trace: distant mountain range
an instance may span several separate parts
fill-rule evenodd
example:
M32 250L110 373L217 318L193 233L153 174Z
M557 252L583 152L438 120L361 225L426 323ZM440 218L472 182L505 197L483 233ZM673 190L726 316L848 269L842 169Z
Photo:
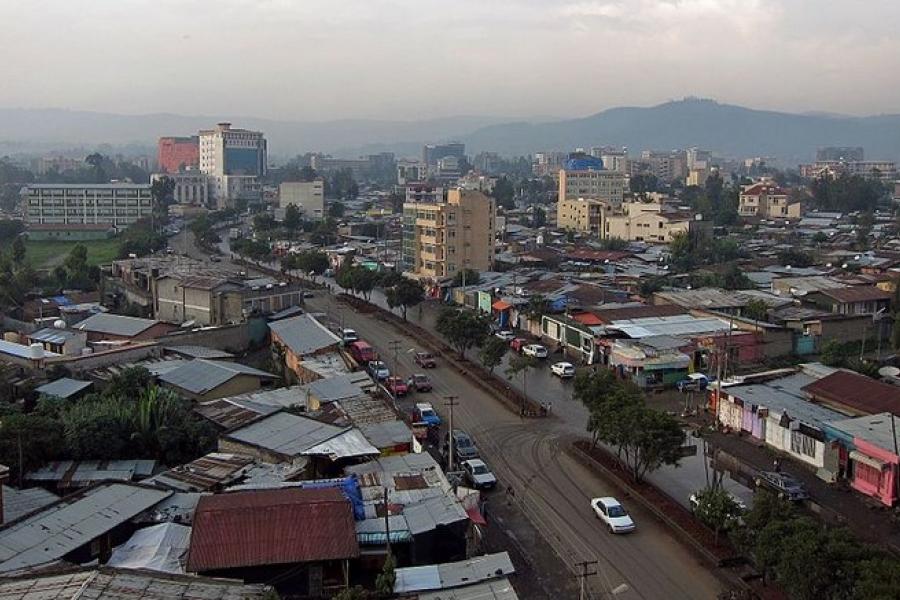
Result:
M832 145L865 147L867 158L900 160L900 115L852 117L819 113L795 114L751 109L707 100L687 99L649 107L617 107L583 118L518 122L500 116L465 116L415 121L343 120L324 122L306 122L234 117L187 116L160 114L132 116L80 111L58 110L0 109L0 148L5 152L105 144L153 148L156 138L163 135L188 135L226 119L236 126L265 131L272 155L289 156L308 151L325 151L342 157L382 151L393 151L402 156L417 156L423 143L451 140L464 140L470 155L486 149L506 155L519 155L548 150L562 150L599 145L627 146L634 155L645 149L668 149L698 146L731 157L764 156L778 157L788 165L813 158L816 147Z

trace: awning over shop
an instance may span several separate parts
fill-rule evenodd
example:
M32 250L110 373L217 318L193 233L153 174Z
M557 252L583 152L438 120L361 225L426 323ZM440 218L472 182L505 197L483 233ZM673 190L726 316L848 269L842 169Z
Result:
M496 300L492 305L492 309L499 311L504 311L510 309L512 305L502 300Z
M886 465L885 462L873 457L871 457L856 450L854 450L849 453L849 458L854 461L860 462L878 470L883 470Z

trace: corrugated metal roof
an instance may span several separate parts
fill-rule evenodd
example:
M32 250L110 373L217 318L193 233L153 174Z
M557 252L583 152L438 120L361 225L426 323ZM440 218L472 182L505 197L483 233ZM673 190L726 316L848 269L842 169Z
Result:
M209 496L202 498L196 510L186 570L196 572L265 565L288 565L298 563L355 558L359 554L352 508L349 502L337 488L312 489L288 488L284 489L237 492Z
M182 559L188 550L191 527L173 523L162 523L157 525L138 530L123 544L115 548L106 566L131 569L146 569L168 573L184 573Z
M61 559L65 555L86 544L170 496L172 492L123 483L109 483L100 485L67 497L37 513L0 528L0 573L30 568Z
M394 592L398 593L455 588L506 577L516 572L507 551L474 557L461 561L416 567L400 568L396 569L396 580Z
M216 453L210 453L191 462L173 468L148 479L145 483L151 484L181 492L198 492L207 491L226 486L239 479L242 475L254 462L251 458L232 454Z
M166 346L165 350L190 358L217 359L224 359L233 358L234 355L225 351L198 345L180 345L176 346Z
M295 354L301 356L339 344L341 339L329 330L312 316L305 314L299 316L269 323L270 330Z
M304 450L302 454L306 456L325 456L334 461L343 458L348 458L368 456L378 456L380 453L379 449L373 446L359 430L354 428L343 432L321 443Z
M248 375L268 379L276 379L276 375L269 373L238 363L197 359L185 363L174 369L159 376L160 381L195 394L203 394L216 388L233 378L242 375Z
M674 336L704 334L728 330L730 326L727 321L717 318L700 318L689 315L675 315L671 316L638 318L613 321L607 328L619 331L634 339L653 336L668 335Z
M346 398L350 398L364 394L363 390L358 384L354 382L354 378L348 375L340 375L329 378L316 380L307 386L310 392L322 403L342 400Z
M3 507L2 522L7 523L48 505L59 500L59 496L39 487L23 489L18 489L3 485L2 489Z
M218 579L205 578L102 567L101 569L78 570L70 572L34 577L8 579L0 581L0 597L4 600L95 600L252 600L265 598L266 586Z
M485 582L450 590L423 593L418 596L418 600L518 600L518 596L508 579L504 578L496 581Z
M290 413L279 412L226 434L227 438L290 456L298 456L307 450L346 431L346 429Z
M74 325L73 329L129 337L135 336L155 325L158 321L147 319L107 313L98 313Z
M411 443L413 435L411 430L404 422L397 420L384 422L364 424L359 425L360 430L365 437L375 446L379 448L386 448L396 445L406 443Z
M151 476L157 468L157 461L150 459L120 459L122 460L58 461L53 461L36 470L26 473L25 480L55 482L60 488L75 487L85 487L93 483L105 480L130 481L138 480Z
M36 331L28 335L28 338L34 342L42 342L56 344L62 344L76 336L75 332L62 329L52 328L47 327Z
M35 392L48 396L53 396L64 399L71 397L94 385L89 381L82 381L64 377L43 385L36 388Z
M250 423L261 417L279 411L280 407L265 406L239 400L235 397L228 397L197 404L192 410L225 430L230 430Z
M30 346L0 339L0 353L22 358L32 359ZM56 353L44 350L42 355L45 357L58 357L62 355Z
M442 495L427 499L421 502L404 508L404 512L410 531L414 535L434 530L439 526L448 525L462 521L468 520L468 516L461 504L456 498L443 493Z
M884 383L854 372L839 370L805 386L803 390L818 400L848 407L856 411L871 414L886 412L900 414L900 388Z

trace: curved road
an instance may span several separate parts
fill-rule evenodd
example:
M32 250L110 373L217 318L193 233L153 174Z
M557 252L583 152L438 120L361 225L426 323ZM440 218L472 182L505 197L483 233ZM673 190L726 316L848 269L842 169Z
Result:
M428 372L434 383L434 391L428 399L447 418L443 397L456 395L459 403L454 412L454 425L469 432L503 485L515 489L514 500L572 571L565 576L576 576L575 562L599 559L599 574L588 579L589 598L613 598L611 591L619 589L615 597L625 599L713 599L723 587L717 578L648 513L639 506L626 503L638 526L638 532L628 536L613 536L600 526L589 506L590 497L617 494L617 490L597 477L562 451L562 447L571 439L571 427L557 418L523 421L454 369L441 366ZM338 310L338 303L325 293L307 301L310 309L325 312L355 329L381 353L392 369L404 375L416 371L411 350L417 347L414 338L401 333L391 325L370 316L357 313L348 307ZM402 349L398 354L399 367L393 364L393 355L387 344L392 340L400 340Z

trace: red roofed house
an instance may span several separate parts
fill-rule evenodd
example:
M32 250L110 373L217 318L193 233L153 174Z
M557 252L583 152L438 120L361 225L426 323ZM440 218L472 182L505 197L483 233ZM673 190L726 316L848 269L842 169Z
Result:
M242 579L248 582L267 582L276 579L289 587L294 595L312 598L331 597L348 586L350 560L359 556L353 509L348 499L337 489L313 489L285 488L280 489L234 492L202 497L195 512L186 567L186 571L207 575Z
M805 386L803 390L813 402L824 405L842 413L854 416L870 415L885 412L900 415L900 387L887 384L854 372L839 370Z
M892 294L874 286L851 286L818 290L810 293L803 299L805 303L814 305L818 308L835 314L848 315L873 315L879 312L885 313L889 310ZM884 327L889 331L890 327Z
M801 218L801 202L791 202L787 191L771 183L765 182L760 182L743 187L739 197L739 207L738 212L741 217L776 218Z

